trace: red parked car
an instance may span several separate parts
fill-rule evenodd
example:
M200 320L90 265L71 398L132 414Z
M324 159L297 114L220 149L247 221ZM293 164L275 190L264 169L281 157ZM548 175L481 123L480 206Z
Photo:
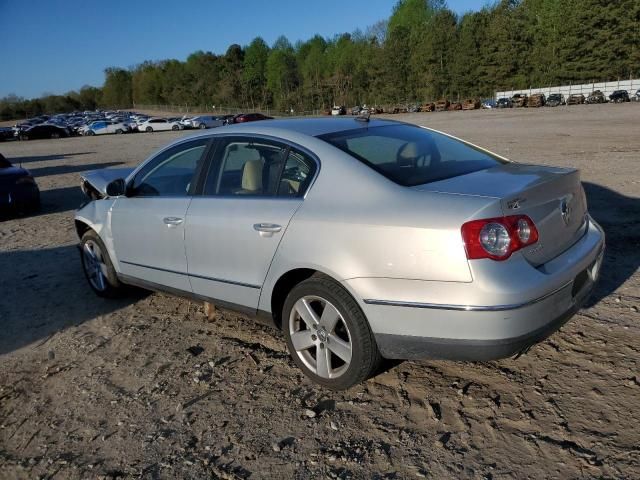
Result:
M260 113L249 113L245 114L240 114L236 115L231 119L229 120L229 124L238 123L244 123L253 121L266 120L274 118L272 117L266 116Z

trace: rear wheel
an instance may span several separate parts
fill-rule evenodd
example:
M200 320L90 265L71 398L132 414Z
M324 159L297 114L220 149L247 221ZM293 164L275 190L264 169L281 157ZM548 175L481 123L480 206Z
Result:
M199 126L200 129L206 129L206 125L203 123L202 122Z
M92 130L88 130L86 133L87 136L94 136L95 134L96 133Z
M117 134L123 134L123 130L122 129L118 129L114 132Z
M115 270L107 252L107 250L99 236L92 230L88 230L82 237L80 245L82 266L88 282L90 286L96 294L102 297L116 297L122 294L124 288L118 279Z
M57 139L60 138L60 133L56 132L52 132L54 133L51 133L51 137L49 138L53 139Z
M153 128L149 126L147 126L145 130L147 132L153 132Z
M175 131L179 130L179 126L177 125L173 125L172 128L173 131Z
M282 312L283 328L288 348L296 364L316 383L333 390L344 390L363 381L372 375L379 367L381 359L373 334L364 315L356 302L344 288L330 278L320 275L314 275L293 288L287 297Z

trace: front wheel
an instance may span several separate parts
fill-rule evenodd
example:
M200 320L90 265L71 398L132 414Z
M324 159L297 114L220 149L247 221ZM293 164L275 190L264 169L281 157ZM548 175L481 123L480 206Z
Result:
M93 291L99 296L113 298L121 295L124 289L118 278L105 246L99 236L92 230L88 230L82 237L80 244L81 258L83 269L88 282Z
M283 308L282 317L283 329L289 351L295 362L304 373L316 383L332 390L344 390L369 378L379 367L381 359L373 334L363 313L357 303L345 289L330 278L319 275L314 275L293 288L287 297Z
M199 128L202 129L206 129L206 125L203 123L199 125Z
M122 134L124 133L122 129L118 129L114 132L117 134Z
M173 131L177 131L179 130L179 126L177 125L173 125L172 128Z

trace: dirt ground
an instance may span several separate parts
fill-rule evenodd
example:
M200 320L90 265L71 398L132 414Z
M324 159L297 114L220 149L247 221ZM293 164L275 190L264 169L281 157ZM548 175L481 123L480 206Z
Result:
M72 218L80 201L79 172L104 167L138 164L157 148L187 132L62 139L0 144L2 154L32 170L42 190L43 210L37 215L0 221L0 478L192 478L255 479L352 478L356 479L455 478L507 479L640 478L640 206L640 104L565 107L556 109L454 112L394 116L461 136L515 160L581 168L592 213L606 230L608 247L601 280L591 303L560 331L521 358L485 363L429 361L401 363L345 393L333 393L314 386L294 367L279 333L231 312L219 312L214 322L207 321L200 304L159 294L140 294L118 301L98 299L89 289L81 271Z

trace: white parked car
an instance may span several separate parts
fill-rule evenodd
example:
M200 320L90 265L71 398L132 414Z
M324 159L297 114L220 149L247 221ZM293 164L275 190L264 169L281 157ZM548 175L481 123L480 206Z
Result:
M184 129L183 125L178 121L170 121L164 118L151 118L138 124L138 131L143 132L164 131L171 130L175 131Z
M78 130L81 134L89 136L105 134L121 134L130 132L131 128L129 124L121 122L114 122L104 120L106 121L100 121L94 122L85 127L80 127L82 128Z

